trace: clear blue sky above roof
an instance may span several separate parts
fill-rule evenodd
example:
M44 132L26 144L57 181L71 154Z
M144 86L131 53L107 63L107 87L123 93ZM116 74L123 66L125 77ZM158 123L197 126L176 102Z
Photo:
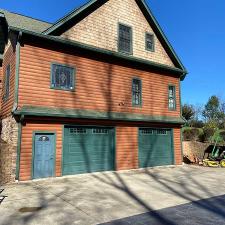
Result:
M225 29L223 29L225 21L225 0L217 0L213 2L210 0L191 0L187 1L173 0L169 1L161 0L146 0L154 14L183 63L190 73L182 84L182 92L183 102L194 103L202 103L206 102L209 96L215 94L225 98L224 86L225 80L224 63L225 65ZM86 0L58 0L54 2L51 0L25 0L21 1L15 0L5 0L0 2L0 8L19 13L49 22L54 22L75 8L87 2Z

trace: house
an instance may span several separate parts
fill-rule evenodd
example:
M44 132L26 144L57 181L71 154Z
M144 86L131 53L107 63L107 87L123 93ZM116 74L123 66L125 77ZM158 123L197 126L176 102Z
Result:
M2 10L0 16L0 46L2 93L1 110L2 130L1 137L9 145L13 146L12 157L15 163L12 167L12 176L22 181L40 178L53 177L100 171L126 170L149 167L182 164L181 127L184 121L181 115L181 108L180 83L186 77L187 72L166 37L144 0L92 0L52 24Z

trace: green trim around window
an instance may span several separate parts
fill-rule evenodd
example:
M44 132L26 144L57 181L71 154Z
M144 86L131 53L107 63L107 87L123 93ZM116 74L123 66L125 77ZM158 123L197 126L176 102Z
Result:
M142 79L141 79L137 77L133 77L132 80L131 92L132 96L132 106L135 107L142 107ZM140 83L140 96L141 94L140 99L140 104L136 105L134 102L133 93L133 82L134 80L138 80Z
M176 111L177 107L176 104L177 106L176 101L177 103L176 86L174 85L170 85L172 84L168 85L168 107L169 111ZM172 108L170 107L169 102L170 98L169 93L169 91L171 87L173 88L174 92L174 98L173 96L174 102L174 107Z
M75 91L76 81L76 68L73 66L66 64L56 63L58 62L52 62L51 65L51 70L50 79L51 81L50 88L53 89L57 90L70 91L72 92ZM53 84L53 65L64 67L71 69L72 69L73 73L72 71L72 80L73 88L69 89L71 88L66 88L54 87Z
M118 32L117 36L118 36L117 44L118 52L121 53L129 55L133 55L133 31L132 27L126 24L120 23L119 21L118 25L118 29L117 27L118 31L116 32ZM120 34L119 36L120 32L120 26L124 26L130 28L130 32L131 30L130 35L130 52L126 51L120 50L119 46L120 38Z
M153 33L147 32L145 34L145 47L146 51L154 52L155 50L155 35ZM147 41L147 35L151 35L152 36L153 48L149 49L151 48L148 48Z
M164 123L173 124L184 124L184 119L180 117L162 116L146 115L133 113L129 113L103 112L92 110L67 109L61 108L50 108L40 107L28 106L24 106L19 110L15 111L14 114L16 116L30 116L45 117L66 118L87 119L111 120L125 121L144 122Z
M34 155L35 147L35 135L38 134L45 134L54 135L54 160L53 158L54 162L53 171L54 177L56 177L56 142L57 138L56 131L33 131L32 136L32 159L31 174L32 179L34 179L34 157L35 153Z
M18 133L17 148L17 152L16 167L16 180L19 180L20 179L19 175L20 171L20 160L21 150L21 146L22 130L22 125L20 121L18 124Z

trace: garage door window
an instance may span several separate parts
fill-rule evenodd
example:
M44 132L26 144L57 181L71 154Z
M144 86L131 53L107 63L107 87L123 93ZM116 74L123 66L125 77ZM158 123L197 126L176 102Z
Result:
M70 134L86 134L86 132L87 132L85 128L70 128Z
M107 134L109 133L109 130L107 129L95 128L97 129L93 129L93 134L104 134L102 135Z
M167 135L168 134L167 130L161 129L153 129L145 128L147 129L142 129L141 132L142 135Z

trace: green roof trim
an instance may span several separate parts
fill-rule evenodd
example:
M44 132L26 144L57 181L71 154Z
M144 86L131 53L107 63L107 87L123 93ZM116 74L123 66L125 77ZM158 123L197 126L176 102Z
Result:
M151 25L151 21L154 23L152 24L156 26L156 30L155 28L157 34L160 38L161 41L163 41L163 45L167 52L172 58L175 63L175 65L179 67L183 70L186 71L186 75L188 73L186 69L179 58L169 41L166 36L159 24L154 15L150 9L145 1L146 0L136 0L137 4L142 4L143 8L146 12L146 16L147 18L149 17L148 21L149 21ZM141 8L142 10L142 7Z
M77 16L85 10L92 6L93 5L100 2L99 0L91 0L86 3L78 8L75 9L57 21L51 26L42 33L47 34L51 34L62 26L70 20ZM101 5L105 3L108 0L101 0Z
M89 45L74 41L69 40L61 37L52 36L39 33L25 30L16 28L14 27L10 27L9 26L10 30L18 32L22 31L23 35L23 39L25 35L32 36L58 43L72 47L90 51L97 53L103 54L109 56L114 57L118 59L130 61L128 62L133 63L137 63L151 67L155 69L159 69L165 71L170 72L174 74L180 75L180 77L181 77L185 76L186 72L178 68L168 66L163 64L157 63L147 60L142 59L129 55L127 55L112 51L104 49L102 49Z
M72 24L70 21L75 21L75 22L79 21L79 18L83 18L87 16L94 11L99 7L108 1L109 0L101 0L103 1L95 0L91 0L79 8L74 10L59 20L46 30L42 33L49 35L59 35L64 31L63 26L67 28L69 23ZM145 0L136 0L136 2L139 7L145 16L147 20L152 27L157 36L160 40L168 54L171 58L176 67L177 67L184 71L184 77L181 79L184 79L186 74L188 73L181 61L175 52L162 29L154 16L152 12L149 8ZM80 15L84 13L83 17Z
M102 112L91 110L68 109L62 108L49 108L41 107L27 106L23 106L22 109L18 110L14 112L14 115L21 116L28 116L49 117L69 118L86 119L90 119L111 120L127 121L144 122L163 123L180 124L184 124L184 122L183 118L178 117L160 116L149 116L141 114L122 113L112 112Z

